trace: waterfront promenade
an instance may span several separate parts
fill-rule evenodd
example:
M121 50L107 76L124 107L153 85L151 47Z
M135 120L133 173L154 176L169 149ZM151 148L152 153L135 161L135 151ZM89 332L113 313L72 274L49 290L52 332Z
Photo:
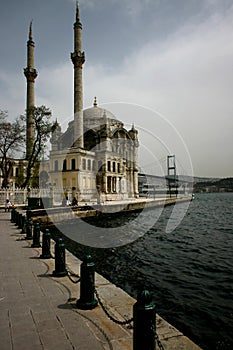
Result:
M79 284L74 284L68 277L56 278L51 276L54 269L54 259L44 260L40 258L41 248L31 248L31 241L25 241L25 236L10 220L10 214L0 210L0 276L1 280L0 291L0 337L2 350L35 350L39 349L76 350L108 350L133 350L132 330L125 326L118 325L110 320L99 305L93 310L81 311L76 308L76 301L79 297ZM120 320L132 318L132 307L135 301L123 291L110 283L100 275L96 274L96 288L101 298L111 314L116 318ZM157 333L165 350L196 350L200 348L181 333L157 315L156 322ZM67 268L78 275L81 262L67 251Z

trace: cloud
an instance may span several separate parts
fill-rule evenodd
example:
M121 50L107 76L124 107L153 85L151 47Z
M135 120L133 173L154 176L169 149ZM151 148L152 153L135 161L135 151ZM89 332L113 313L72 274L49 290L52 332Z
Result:
M86 82L89 91L96 91L106 101L124 101L142 104L165 114L183 136L189 148L198 173L203 173L203 163L207 163L205 173L210 176L214 171L219 174L231 174L233 170L232 165L227 161L233 157L232 142L233 120L232 116L233 104L231 93L233 89L233 73L232 69L233 53L233 44L230 36L233 31L233 13L232 8L225 16L216 14L195 26L193 24L184 26L162 43L151 41L145 44L139 52L134 52L126 58L122 69L115 74L112 70L104 74L104 67L98 66L88 67L86 71ZM213 154L217 157L221 168L216 169L216 163ZM150 130L156 130L156 125L151 121ZM205 162L198 159L204 158Z
M25 79L22 72L15 74L15 71L10 72L6 72L0 69L0 87L1 91L0 98L0 109L8 111L9 118L12 120L21 114L25 114L24 113L26 106L26 96Z
M195 167L196 174L205 175L223 176L233 174L233 169L229 159L233 158L232 136L233 126L233 120L232 116L233 104L231 93L233 89L233 43L231 39L233 30L233 7L227 11L217 11L220 3L213 0L205 0L206 7L211 6L211 17L199 17L199 21L183 22L176 31L170 33L162 41L153 35L139 47L131 48L130 54L126 52L121 64L117 66L113 59L112 65L107 67L103 64L90 63L88 59L84 66L84 107L92 105L93 97L97 95L99 103L123 101L141 105L160 112L178 129L190 150ZM73 72L72 63L67 62L41 68L35 85L36 89L36 105L44 104L52 109L54 115L65 126L73 117ZM0 105L2 109L8 109L14 117L24 111L25 107L26 86L25 79L20 72L17 76L13 73L0 71L0 83L3 87L0 99ZM128 12L132 11L132 16L137 16L142 10L142 1L125 0L124 5L128 7ZM144 126L153 133L158 134L157 120L148 120L141 118L142 123L148 122ZM102 6L106 0L98 1L80 1L80 6ZM125 115L122 120L128 123L136 122L133 115ZM220 165L216 166L215 155ZM109 0L114 4L115 0Z
M135 19L138 18L141 13L151 5L155 6L155 5L160 3L160 0L121 0L119 3L119 0L79 0L80 8L84 9L105 8L110 5L116 5L122 8L126 14L128 14L131 19ZM74 0L72 0L73 3L77 2Z
M58 119L64 128L66 127L68 121L72 120L73 114L73 72L72 63L68 62L64 64L57 64L54 68L54 66L45 67L40 70L40 79L37 86L36 91L36 104L40 105L44 104L52 110L53 117Z

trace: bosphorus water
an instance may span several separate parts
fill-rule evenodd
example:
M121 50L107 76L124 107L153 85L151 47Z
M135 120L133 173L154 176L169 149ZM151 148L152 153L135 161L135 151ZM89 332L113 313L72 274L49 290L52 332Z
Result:
M212 193L196 195L180 225L172 232L166 233L166 224L173 207L165 207L159 219L147 233L132 244L112 249L96 249L92 248L82 249L76 248L79 255L87 251L94 256L97 270L103 274L113 282L136 298L138 288L146 288L152 292L158 313L204 349L209 350L228 350L233 349L233 255L232 251L233 245L233 193ZM119 226L121 230L121 218L117 217ZM155 208L149 212L154 216Z

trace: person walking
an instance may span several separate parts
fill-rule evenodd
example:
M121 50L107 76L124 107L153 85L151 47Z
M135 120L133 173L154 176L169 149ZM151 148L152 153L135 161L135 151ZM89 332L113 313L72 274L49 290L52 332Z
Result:
M11 207L11 203L9 199L6 199L5 204L5 212L8 211L9 212Z

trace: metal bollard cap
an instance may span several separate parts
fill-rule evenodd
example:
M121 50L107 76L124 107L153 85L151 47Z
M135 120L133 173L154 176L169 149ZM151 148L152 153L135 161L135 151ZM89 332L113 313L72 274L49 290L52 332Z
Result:
M49 229L45 229L44 234L44 235L49 236L50 236L50 233Z
M152 300L151 293L147 290L143 290L138 293L137 300L138 305L146 309L154 308L155 306L154 302Z
M63 238L60 237L60 239L59 237L56 243L57 246L62 247L64 246L64 242Z
M87 266L92 267L95 265L93 259L91 255L86 255L83 259L83 264Z

